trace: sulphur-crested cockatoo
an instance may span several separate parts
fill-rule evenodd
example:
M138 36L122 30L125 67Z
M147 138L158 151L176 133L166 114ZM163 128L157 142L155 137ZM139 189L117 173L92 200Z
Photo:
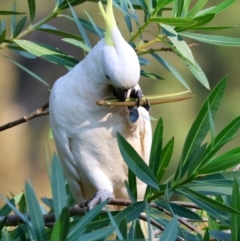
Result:
M105 21L106 27L105 37L99 41L86 57L69 72L64 76L57 80L52 89L50 99L50 122L57 150L63 170L68 182L73 195L78 203L82 203L84 200L94 198L89 204L90 209L94 207L97 203L109 198L120 198L124 199L128 198L124 183L128 176L128 169L121 155L116 138L116 133L119 132L130 143L146 162L148 162L152 136L151 135L151 126L147 109L142 107L103 107L96 105L96 100L103 99L106 97L115 97L122 101L126 100L127 96L131 95L141 99L141 91L138 85L140 74L140 67L137 55L133 49L123 38L116 24L113 13L112 4L112 0L107 0L106 13L100 1L99 5L101 13ZM138 180L138 190L139 198L143 197L146 185Z

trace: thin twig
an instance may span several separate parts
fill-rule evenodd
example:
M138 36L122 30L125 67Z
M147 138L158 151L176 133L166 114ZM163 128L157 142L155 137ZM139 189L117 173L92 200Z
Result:
M33 112L19 119L12 122L10 122L4 125L0 126L0 131L3 131L7 129L11 128L15 126L26 122L30 120L41 116L45 116L48 115L48 112L43 112L49 107L49 103L47 103L45 104Z

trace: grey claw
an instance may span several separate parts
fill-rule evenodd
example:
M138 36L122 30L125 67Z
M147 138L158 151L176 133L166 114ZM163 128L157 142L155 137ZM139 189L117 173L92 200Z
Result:
M135 98L137 98L137 107L141 106L140 105L140 102L143 96L143 93L141 89L135 90L136 89L132 89L130 95L130 97Z
M151 107L149 102L146 98L145 103L143 106L147 111L150 111L151 109Z
M96 205L102 202L103 202L108 199L114 198L113 192L112 194L110 191L106 190L101 190L97 192L96 193L93 198L88 204L87 207L88 205L89 210L93 209Z

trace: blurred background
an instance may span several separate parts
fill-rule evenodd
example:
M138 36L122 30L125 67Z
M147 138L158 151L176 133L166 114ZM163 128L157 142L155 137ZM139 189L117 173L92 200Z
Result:
M24 188L25 181L30 178L37 193L37 197L52 197L47 173L45 148L50 143L53 147L53 141L48 136L50 129L48 115L4 131L0 133L0 193L7 196L21 192ZM2 49L0 55L0 125L13 121L35 110L48 101L50 89L14 65L2 55L8 56L40 76L52 87L56 79L68 72L64 67L55 65L39 58L35 59L27 59L7 49ZM233 48L210 45L187 39L188 44L199 44L192 47L193 55L208 77L211 89L227 74L229 79L226 92L218 113L215 119L216 133L220 131L225 125L240 114L240 106L239 102L240 94L240 69L239 65L240 55L240 48ZM162 57L168 60L181 74L185 79L196 97L186 101L155 106L152 107L151 115L157 119L162 117L164 122L164 145L171 137L175 136L175 148L172 162L167 175L174 172L188 131L198 112L209 93L192 75L177 56L169 52L161 52ZM140 83L145 94L154 94L159 93L163 94L183 91L184 87L168 72L151 58L149 58L152 64L143 68L165 78L162 80L153 80L142 77ZM240 2L238 1L233 6L218 15L211 25L237 25L234 29L218 31L210 34L240 37ZM26 36L25 39L44 43L56 47L80 60L84 57L83 52L78 48L63 42L59 37L38 31ZM96 3L86 3L74 8L79 17L86 19L85 9L100 26L104 27L103 20L100 15ZM54 1L45 1L36 1L37 7L35 21L41 19L52 11L54 7ZM64 18L57 18L48 23L59 29L78 34L78 31L74 23ZM126 39L130 37L121 13L116 10L115 14L121 31ZM0 0L0 10L12 10L13 0ZM17 0L17 11L28 12L27 1ZM236 138L223 151L239 144L240 138ZM93 45L98 41L96 37L89 34ZM211 6L223 1L210 0ZM9 17L0 15L1 19L7 19L9 28ZM155 127L157 121L153 121L151 126ZM63 12L70 15L68 9ZM143 19L139 11L139 18ZM145 35L146 39L151 36Z

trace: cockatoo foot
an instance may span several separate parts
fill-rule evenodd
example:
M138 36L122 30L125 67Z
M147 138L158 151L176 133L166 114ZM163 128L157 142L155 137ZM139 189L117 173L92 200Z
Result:
M141 89L136 90L136 89L133 88L130 93L130 97L135 98L137 98L137 107L141 106L140 105L140 102L143 96L143 93Z
M97 192L96 193L93 198L88 204L87 206L89 209L89 210L93 209L96 205L102 202L103 202L108 199L114 198L114 197L113 193L107 190L101 190Z
M137 98L137 107L141 106L140 105L140 102L143 96L143 93L141 89L135 90L137 89L132 89L130 93L130 97L135 98ZM150 111L151 107L150 108L150 104L147 99L145 100L146 104L141 107L143 107L148 111Z

